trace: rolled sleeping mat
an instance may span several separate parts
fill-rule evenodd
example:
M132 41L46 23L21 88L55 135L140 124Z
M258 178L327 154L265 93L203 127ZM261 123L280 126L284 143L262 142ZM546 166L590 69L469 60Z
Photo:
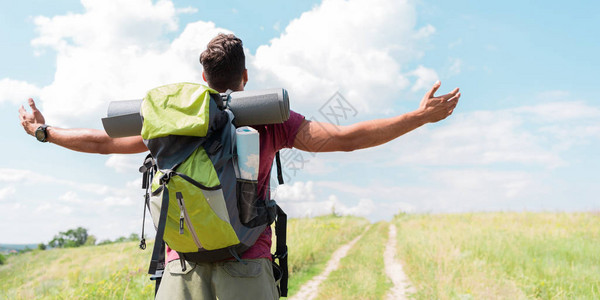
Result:
M114 101L110 102L108 109L106 118L102 118L102 122L105 130L109 136L114 138L140 135L142 128L141 105L143 100L134 100Z
M284 89L268 89L264 90L232 92L229 97L226 104L235 116L234 123L237 127L251 125L273 124L282 123L288 120L290 113L288 92ZM102 118L102 122L105 130L109 136L114 138L140 135L142 129L143 121L141 114L141 105L143 100L127 100L125 101L112 101L109 105L106 118Z
M227 105L235 116L234 123L237 126L272 124L282 123L288 120L290 113L288 92L284 89L280 88L278 89L272 89L249 91L232 92L227 101Z

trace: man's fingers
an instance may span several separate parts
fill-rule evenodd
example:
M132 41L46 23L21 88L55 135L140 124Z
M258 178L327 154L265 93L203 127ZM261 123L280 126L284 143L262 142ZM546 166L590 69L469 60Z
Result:
M441 96L438 98L442 98L445 101L450 101L448 100L456 96L459 91L459 88L455 88L454 90L447 94Z
M435 93L439 88L441 86L441 82L439 80L435 82L431 89L431 90L426 93L427 98L429 98L433 97Z
M450 102L456 102L460 97L461 93L457 93L453 95L451 94L447 94L441 97L443 98L445 102L449 103Z
M29 97L28 102L28 103L31 108L33 116L36 122L41 123L45 123L45 120L42 114L38 109L33 99Z
M31 108L33 112L38 111L38 110L33 99L31 98L29 98L28 101L28 103Z
M449 99L446 103L448 104L450 109L452 110L457 106L459 98L460 98L461 94L459 93L453 97Z

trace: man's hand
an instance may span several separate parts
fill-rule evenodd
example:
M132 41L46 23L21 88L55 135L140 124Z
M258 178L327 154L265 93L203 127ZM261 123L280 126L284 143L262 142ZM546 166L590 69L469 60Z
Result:
M437 122L444 119L450 115L456 106L461 95L458 88L455 88L452 92L438 97L434 96L435 93L441 85L441 81L437 81L433 86L431 90L426 93L421 102L418 112L424 116L426 122L431 123Z
M22 106L20 107L19 112L19 118L24 129L27 133L33 136L37 128L45 123L45 119L41 112L37 108L33 99L29 97L28 103L31 108L32 112L30 113Z

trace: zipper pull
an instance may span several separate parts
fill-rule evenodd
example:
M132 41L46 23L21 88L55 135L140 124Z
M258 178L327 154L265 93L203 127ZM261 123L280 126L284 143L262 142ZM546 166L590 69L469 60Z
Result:
M183 197L181 192L177 192L176 195L177 200L178 198L178 202L180 210L179 231L179 234L183 234L184 232L184 214Z

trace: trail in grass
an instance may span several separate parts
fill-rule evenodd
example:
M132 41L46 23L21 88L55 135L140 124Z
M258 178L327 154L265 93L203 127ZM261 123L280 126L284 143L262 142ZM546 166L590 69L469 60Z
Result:
M325 270L320 274L314 277L309 281L302 286L298 292L293 296L288 299L292 300L310 300L314 299L317 295L318 290L319 286L329 275L332 271L336 270L339 266L340 260L346 256L348 252L354 245L369 229L371 226L370 224L361 234L348 243L342 246L335 251L332 255L331 259L327 263Z
M396 227L392 222L389 227L389 235L384 254L384 258L385 272L392 281L394 285L387 294L386 299L395 300L400 300L407 299L408 294L415 293L414 288L410 285L410 281L404 272L401 263L395 259L396 247L397 243L396 236L397 236Z

